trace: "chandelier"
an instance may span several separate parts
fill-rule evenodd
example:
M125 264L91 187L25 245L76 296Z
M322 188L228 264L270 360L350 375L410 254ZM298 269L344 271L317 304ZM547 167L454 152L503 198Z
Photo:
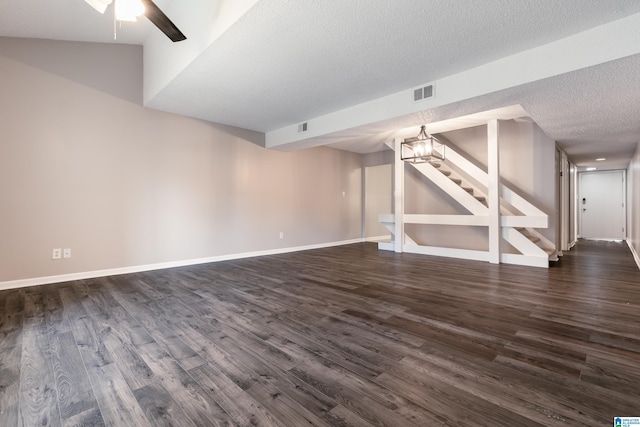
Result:
M438 140L437 138L426 133L425 125L422 125L419 134L415 137L405 138L401 145L401 160L414 163L420 163L434 161L441 161L445 159L445 144Z

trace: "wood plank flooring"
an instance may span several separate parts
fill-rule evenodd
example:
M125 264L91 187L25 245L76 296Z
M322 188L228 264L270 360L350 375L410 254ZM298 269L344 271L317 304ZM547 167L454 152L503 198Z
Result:
M615 416L640 416L640 275L626 244L582 241L549 270L384 252L369 243L257 258L4 291L0 292L0 426L208 426L229 425L252 426L608 426Z

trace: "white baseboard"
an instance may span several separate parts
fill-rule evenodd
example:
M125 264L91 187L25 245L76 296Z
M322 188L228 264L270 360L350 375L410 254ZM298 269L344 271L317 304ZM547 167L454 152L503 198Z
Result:
M231 260L271 255L317 249L331 247L363 242L365 239L359 238L344 241L332 242L296 247L282 248L251 252L224 255L202 258L134 266L110 269L92 271L40 277L8 281L0 282L0 290L4 290L79 280L101 277L157 270L178 267Z
M640 257L633 246L629 241L630 240L626 240L626 242L630 250L639 269L640 269Z
M405 243L403 250L404 252L409 253L446 257L479 261L489 262L489 255L488 251L473 250L452 248L429 246Z
M392 237L390 234L389 235L385 235L370 237L368 237L364 240L367 242L373 242L390 241Z

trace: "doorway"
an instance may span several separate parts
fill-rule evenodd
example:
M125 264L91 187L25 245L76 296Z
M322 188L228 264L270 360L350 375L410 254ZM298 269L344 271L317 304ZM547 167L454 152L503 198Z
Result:
M580 193L579 200L580 238L606 240L624 240L626 236L625 187L625 178L624 171L604 171L602 172L586 172L580 174Z
M364 237L369 241L373 241L386 240L390 239L390 232L379 221L379 214L385 214L392 213L392 164L382 164L384 165L371 166L365 167L364 174Z

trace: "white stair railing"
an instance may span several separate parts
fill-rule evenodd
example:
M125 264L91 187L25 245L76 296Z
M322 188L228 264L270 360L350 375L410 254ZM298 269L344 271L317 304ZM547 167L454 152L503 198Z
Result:
M424 224L489 226L489 210L485 199L488 183L488 174L483 170L448 146L445 164L453 164L462 174L454 175L453 171L439 163L435 165L428 163L409 163L466 209L472 215L453 215L405 214L403 218L404 224ZM500 225L502 238L521 253L520 254L500 253L500 262L543 267L548 267L548 259L555 257L555 244L534 229L548 227L548 216L542 211L504 184L500 184ZM448 256L479 260L488 260L488 252L480 251L419 245L404 233L404 251L434 255ZM394 234L394 215L380 215L380 221ZM394 243L381 243L378 248L393 250Z

